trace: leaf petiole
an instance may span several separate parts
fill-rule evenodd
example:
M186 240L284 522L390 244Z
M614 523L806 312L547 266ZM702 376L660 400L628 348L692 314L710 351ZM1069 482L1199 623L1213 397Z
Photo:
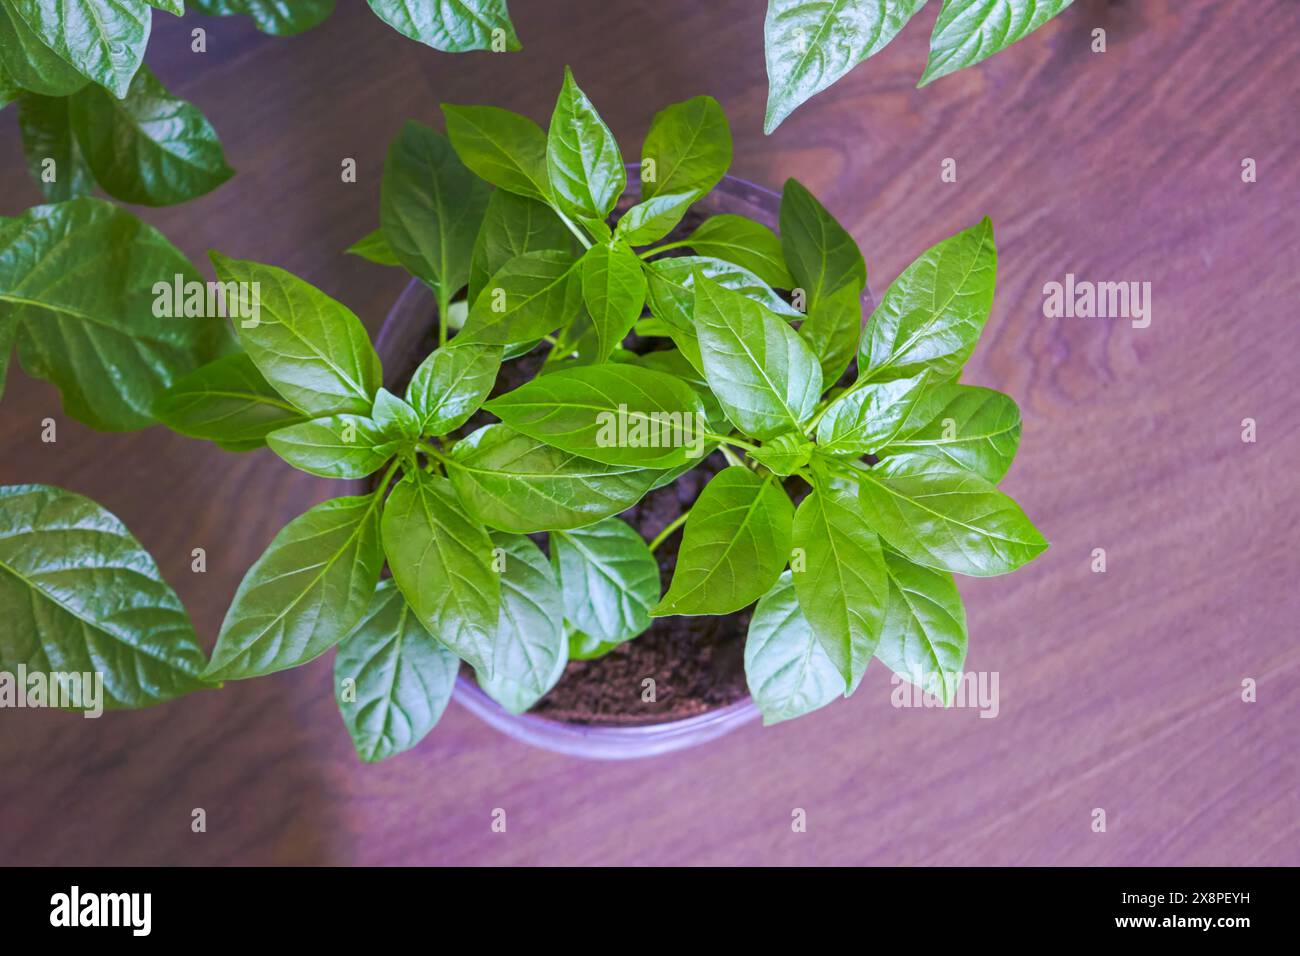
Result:
M649 544L649 550L653 553L658 547L665 540L670 536L689 519L692 509L688 509L667 525Z

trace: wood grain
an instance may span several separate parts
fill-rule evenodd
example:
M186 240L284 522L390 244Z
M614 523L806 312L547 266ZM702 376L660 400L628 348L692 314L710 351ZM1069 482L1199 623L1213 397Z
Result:
M437 123L437 102L492 102L546 120L566 62L631 154L660 106L706 91L721 99L736 132L734 173L768 185L798 176L851 228L865 252L877 296L915 254L987 213L994 219L1002 264L993 316L965 379L1011 392L1026 416L1020 455L1005 484L1053 543L1044 557L1012 577L960 581L971 621L970 668L1000 674L1000 714L891 708L888 674L874 666L857 696L794 723L745 729L700 750L624 766L578 762L511 743L455 706L416 751L369 769L356 761L331 698L329 657L297 671L98 721L42 712L0 711L0 863L1300 864L1297 534L1300 413L1294 396L1300 256L1297 228L1300 4L1082 0L1035 36L975 68L915 90L938 3L929 5L888 49L763 138L762 3L515 1L523 54L446 57L398 37L356 3L297 39L261 37L242 20L208 20L209 54L189 53L190 26L159 15L148 59L167 84L211 116L240 175L202 201L144 214L197 260L208 247L288 267L349 304L375 330L403 280L340 251L375 225L382 151L405 118ZM338 488L293 472L265 451L236 457L157 429L129 435L97 435L63 416L53 389L14 373L0 409L0 483L51 482L94 496L120 515L157 557L210 644L241 575L282 523ZM1043 318L1041 287L1070 271L1082 279L1151 281L1154 319L1146 330L1122 320ZM22 168L12 109L0 116L0 213L14 214L38 199ZM340 183L342 158L358 159L360 182ZM207 574L189 572L190 550L207 548ZM39 441L43 417L58 420L58 443ZM1242 157L1258 161L1258 183L1241 182ZM507 833L490 832L495 807L508 810ZM1240 701L1245 677L1258 681L1258 703ZM207 810L207 833L190 832L194 807ZM1095 27L1107 30L1108 52L1089 51ZM939 181L945 157L957 160L957 183ZM807 811L807 833L791 832L792 809ZM1245 417L1258 421L1258 442L1240 440ZM1095 807L1107 810L1107 833L1089 829ZM1108 573L1089 570L1097 547L1107 550Z

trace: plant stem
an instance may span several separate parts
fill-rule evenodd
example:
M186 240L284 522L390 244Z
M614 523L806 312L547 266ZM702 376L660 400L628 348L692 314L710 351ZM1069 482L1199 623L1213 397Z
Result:
M446 346L448 335L448 316L450 304L450 294L446 291L444 282L440 282L437 290L438 306L438 313L439 347Z
M724 436L706 432L702 432L704 438L722 443L729 444L743 449L747 452L752 452L757 451L757 447L749 443L731 436Z
M653 553L659 546L665 540L688 520L691 513L690 508L676 518L657 535L649 544L649 550Z
M720 445L719 449L730 466L743 466L743 461L738 457L725 445Z
M641 259L647 259L654 255L675 249L688 246L690 243L685 240L668 243L642 251L638 254Z
M582 245L584 249L590 249L592 245L591 241L587 237L566 214L552 203L551 207L560 219L579 241Z

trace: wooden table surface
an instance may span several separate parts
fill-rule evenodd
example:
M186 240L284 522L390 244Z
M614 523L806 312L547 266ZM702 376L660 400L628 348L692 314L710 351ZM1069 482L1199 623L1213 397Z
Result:
M937 0L890 47L764 138L761 1L516 0L511 5L526 51L514 56L444 56L399 37L352 0L322 27L294 39L262 37L242 19L208 20L209 53L190 54L187 21L158 16L148 59L171 89L199 104L218 128L237 177L214 194L184 206L142 213L199 262L208 248L286 266L352 306L375 331L403 284L400 274L340 253L375 224L383 150L407 117L438 124L438 102L495 103L547 120L566 61L632 156L659 107L706 91L722 101L735 131L735 174L767 185L798 176L850 227L865 252L876 294L925 247L988 214L995 223L1001 270L992 318L965 380L1009 391L1025 414L1021 452L1005 484L1053 543L1048 553L1016 575L960 581L971 621L970 669L1000 674L1000 713L892 708L888 671L875 664L855 698L771 729L753 724L697 750L625 765L581 762L511 742L455 705L418 749L373 768L358 763L331 698L331 661L97 721L37 710L0 712L0 863L337 864L1274 864L1300 864L1298 529L1300 418L1292 391L1298 364L1300 5L1290 0L1081 0L1038 34L976 68L916 90ZM157 428L128 435L97 434L62 415L54 389L14 372L0 410L0 483L49 482L93 496L118 514L154 554L210 647L239 579L283 522L339 489L289 469L266 450L237 457ZM1142 330L1121 319L1044 319L1042 286L1065 277L1151 282L1154 321ZM0 214L14 214L39 200L23 170L12 108L0 116ZM341 158L358 159L359 183L340 183ZM190 573L191 548L207 549L208 572ZM40 421L57 419L58 443L42 444ZM943 159L957 160L957 183L940 182ZM207 833L191 833L191 811L206 809ZM1108 52L1090 51L1094 28L1107 30ZM1258 182L1242 182L1242 158L1257 161ZM1093 549L1106 549L1107 573L1091 571ZM496 807L507 809L507 832L490 831ZM1258 702L1242 702L1243 679L1257 681ZM1244 418L1257 421L1257 442L1241 441ZM1107 832L1092 832L1094 807L1106 810ZM806 810L807 832L792 832L793 809Z

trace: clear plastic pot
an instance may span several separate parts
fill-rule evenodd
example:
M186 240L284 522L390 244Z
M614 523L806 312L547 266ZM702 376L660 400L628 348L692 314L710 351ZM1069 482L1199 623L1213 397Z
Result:
M750 697L702 715L660 723L633 726L568 723L538 716L511 714L486 695L470 677L459 676L453 699L482 720L512 738L550 751L588 759L607 760L635 759L668 753L709 742L760 716ZM408 367L413 354L426 355L436 341L436 298L426 286L414 279L399 297L380 330L376 346L384 366L390 373ZM739 214L775 229L778 224L780 195L729 175L695 207L708 215ZM620 206L636 201L640 190L638 166L629 165L628 189ZM870 293L863 293L864 316L871 309Z

